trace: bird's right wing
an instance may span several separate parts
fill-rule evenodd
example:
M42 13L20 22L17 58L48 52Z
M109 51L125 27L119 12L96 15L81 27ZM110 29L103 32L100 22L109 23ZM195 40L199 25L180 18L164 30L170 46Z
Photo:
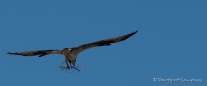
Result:
M28 56L33 56L40 55L37 57L41 57L49 54L61 54L61 51L63 50L39 50L35 51L31 51L19 52L12 53L8 52L7 54L17 55Z

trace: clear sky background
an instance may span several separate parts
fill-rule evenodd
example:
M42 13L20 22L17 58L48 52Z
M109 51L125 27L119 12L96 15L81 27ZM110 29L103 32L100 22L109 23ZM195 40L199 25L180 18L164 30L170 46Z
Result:
M206 0L130 0L1 0L0 3L0 55L0 86L156 86L160 85L171 86L203 86L207 84L207 32L207 9ZM139 29L139 32L125 41L114 44L108 47L100 47L87 50L79 54L76 65L83 65L88 71L81 69L81 72L75 71L61 71L56 65L60 65L64 60L64 56L60 55L49 55L39 59L37 56L29 57L17 56L5 54L8 52L17 52L34 50L55 49L62 49L66 47L73 47L92 42L112 37L114 37L130 33ZM162 82L153 82L153 77L165 79L169 78L174 79L180 78L187 79L202 79L202 82Z

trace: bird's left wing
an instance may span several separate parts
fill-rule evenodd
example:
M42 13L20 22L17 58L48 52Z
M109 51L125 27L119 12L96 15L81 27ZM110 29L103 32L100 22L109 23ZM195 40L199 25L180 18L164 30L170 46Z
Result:
M9 52L7 54L17 55L28 56L33 56L40 55L37 57L41 57L44 56L48 54L61 54L61 50L38 50L36 51L29 51L21 52L17 52L13 53Z
M77 47L72 48L72 49L71 53L73 51L77 53L79 53L87 49L94 47L103 46L108 46L112 44L110 43L115 43L126 40L127 39L132 36L138 32L138 29L137 31L124 35L116 37L110 38L103 40L98 41L86 44L81 45Z

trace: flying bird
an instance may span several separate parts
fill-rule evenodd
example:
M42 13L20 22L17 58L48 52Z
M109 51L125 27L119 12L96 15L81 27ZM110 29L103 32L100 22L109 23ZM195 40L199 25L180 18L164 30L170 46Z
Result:
M138 32L138 31L138 30L131 33L124 35L116 37L110 38L103 40L98 41L86 44L81 45L77 47L67 48L65 48L61 50L41 50L33 51L17 52L13 53L9 52L7 54L17 55L26 56L34 56L38 55L38 57L42 57L46 55L53 54L60 54L65 56L65 61L66 65L65 67L61 67L61 69L67 69L74 68L79 71L80 71L79 69L75 67L76 61L76 59L79 53L87 49L95 47L104 46L109 46L113 43L115 43L126 40L127 39L132 36Z

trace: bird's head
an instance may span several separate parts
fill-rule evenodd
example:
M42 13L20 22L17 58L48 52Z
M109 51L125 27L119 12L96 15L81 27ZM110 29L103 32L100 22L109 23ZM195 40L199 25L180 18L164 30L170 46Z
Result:
M64 48L61 52L63 54L70 51L72 49L68 48Z

